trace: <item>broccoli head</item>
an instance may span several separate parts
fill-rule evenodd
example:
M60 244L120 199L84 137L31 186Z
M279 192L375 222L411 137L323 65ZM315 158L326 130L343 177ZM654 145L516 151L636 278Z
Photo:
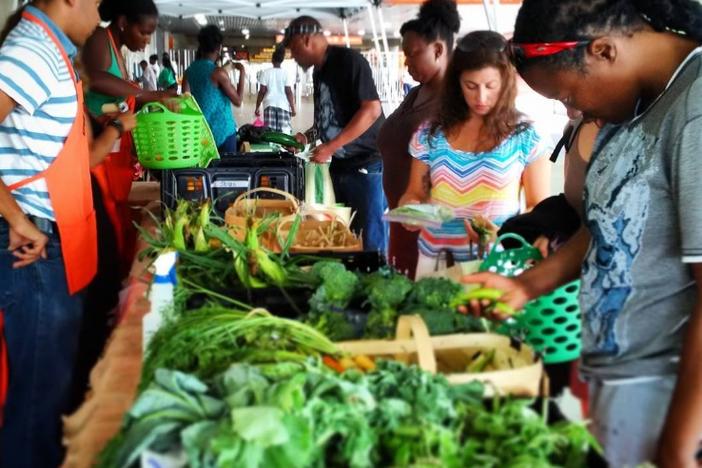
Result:
M454 298L462 292L462 286L448 279L440 278L423 278L415 283L408 302L413 307L419 306L420 308L437 309L449 308Z
M312 269L312 273L320 280L320 285L310 301L310 305L313 310L323 311L329 308L343 309L347 308L357 291L359 283L358 277L353 273L348 271L343 264L336 262L323 261L315 264Z
M373 310L380 309L394 309L400 306L412 289L413 284L409 278L399 273L389 270L380 270L364 277L363 280L363 289L367 298L367 302Z

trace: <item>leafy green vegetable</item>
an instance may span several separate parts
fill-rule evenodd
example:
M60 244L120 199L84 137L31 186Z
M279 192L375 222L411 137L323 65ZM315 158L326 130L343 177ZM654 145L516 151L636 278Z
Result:
M303 361L307 356L321 353L336 354L336 348L326 337L314 329L299 322L272 316L264 311L255 311L247 314L217 306L209 306L189 313L166 324L154 335L147 351L142 377L142 389L150 383L157 369L165 368L194 373L200 377L211 377L224 371L233 362L275 363L285 361Z
M342 310L348 307L356 292L359 284L359 279L354 273L347 271L345 267L342 263L329 261L321 261L313 265L312 272L319 280L321 284L310 301L310 305L313 310L320 311L324 311L330 308Z
M584 467L587 450L597 445L583 426L563 422L549 428L542 417L531 409L529 401L496 399L490 408L482 402L483 388L478 382L451 387L443 376L430 374L415 367L380 360L376 372L366 374L350 370L341 375L328 371L316 361L307 361L303 370L291 377L266 377L259 366L236 364L207 384L178 372L159 370L156 379L135 404L120 435L103 455L101 466L119 467L132 465L145 449L164 452L183 448L191 467L308 467L434 466L539 467L562 466L570 468Z
M367 297L367 301L374 310L399 307L412 289L413 285L411 281L406 276L389 269L385 269L363 276L362 283L365 297Z
M429 309L444 309L450 306L454 298L462 292L462 286L448 279L440 278L423 278L415 283L409 298L408 303L414 306L422 306Z

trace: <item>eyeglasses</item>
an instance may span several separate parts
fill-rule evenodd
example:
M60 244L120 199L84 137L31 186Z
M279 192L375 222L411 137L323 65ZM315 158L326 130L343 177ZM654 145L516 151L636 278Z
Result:
M524 65L528 60L539 57L543 57L555 55L566 51L589 45L591 41L572 41L556 42L534 43L515 43L510 40L507 45L508 54L514 65L518 68Z

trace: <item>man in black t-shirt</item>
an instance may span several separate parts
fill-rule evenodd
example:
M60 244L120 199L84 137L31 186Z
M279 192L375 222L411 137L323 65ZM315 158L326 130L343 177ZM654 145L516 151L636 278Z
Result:
M356 213L352 228L357 231L362 230L365 249L385 252L387 244L387 228L382 218L387 205L382 186L382 160L376 144L377 134L385 119L369 63L355 50L328 45L319 21L311 17L303 16L292 21L286 30L284 45L289 48L294 59L305 70L314 66L314 132L323 143L315 148L312 161L319 163L331 163L330 169L337 200L351 207Z

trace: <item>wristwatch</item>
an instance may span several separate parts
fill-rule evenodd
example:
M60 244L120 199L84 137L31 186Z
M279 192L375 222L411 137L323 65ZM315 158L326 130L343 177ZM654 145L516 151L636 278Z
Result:
M124 127L121 121L117 119L111 119L106 125L111 126L117 130L121 137L124 132Z

